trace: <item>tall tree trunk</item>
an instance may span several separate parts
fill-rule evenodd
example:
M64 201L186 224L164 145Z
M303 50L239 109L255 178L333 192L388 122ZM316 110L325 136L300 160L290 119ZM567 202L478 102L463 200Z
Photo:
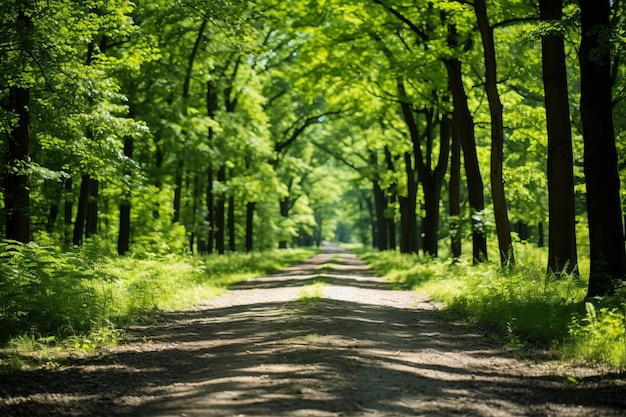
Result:
M199 177L197 173L194 173L193 178L192 204L191 217L191 232L189 236L189 250L192 255L195 251L195 247L196 243L195 241L198 228L197 218L197 214L198 202L200 201L201 195L199 185Z
M447 131L441 142L439 158L437 167L433 170L432 165L433 139L436 113L434 109L427 109L423 111L426 118L426 127L423 134L419 132L413 109L409 102L403 81L399 79L397 84L403 116L408 128L413 146L413 157L415 164L415 171L424 191L424 207L426 215L423 220L423 247L425 252L432 256L438 256L438 244L439 202L443 177L447 168L447 163L449 148L449 124L444 127ZM421 142L425 139L426 143L426 151L423 155ZM416 236L422 235L416 229Z
M29 159L30 137L30 114L29 110L30 92L29 88L11 87L9 91L9 107L17 116L17 124L9 134L5 155L3 179L4 185L4 201L6 216L6 227L5 234L7 239L14 240L25 243L31 241L30 218L30 195L28 186L30 165ZM31 21L20 12L20 20L24 20L29 26Z
M93 235L97 234L98 222L98 204L99 182L98 180L90 179L89 184L89 192L88 203L85 226L85 235L87 238Z
M208 22L208 17L205 16L201 23L193 45L188 57L185 76L183 80L182 95L183 117L187 116L186 111L190 94L190 87L194 64L200 48ZM184 153L187 138L186 132L183 131L182 138L182 149L178 149L177 161L175 175L175 188L173 205L174 211L172 223L180 222L181 218L181 206L184 172Z
M620 196L620 182L617 166L617 156L612 115L612 99L610 49L604 43L610 33L609 23L610 9L610 0L580 0L582 34L579 54L581 75L581 109L584 143L584 168L587 192L587 205L590 241L590 274L588 288L588 297L599 296L614 293L618 281L623 280L626 274L626 260Z
M423 222L423 229L424 242L423 244L424 252L434 257L438 256L438 236L440 215L439 210L439 205L441 198L441 191L448 165L451 131L451 121L447 116L443 116L440 122L440 146L438 162L434 170L426 166L424 174L419 177L426 177L421 181L424 192L425 210L426 215Z
M284 221L286 221L289 215L289 211L291 207L292 203L292 201L289 197L285 197L284 199L279 202L279 206L280 214ZM284 239L283 239L279 241L279 249L286 249L288 245L288 241Z
M462 148L468 192L469 203L472 211L472 229L473 259L474 263L488 260L486 238L483 225L478 216L484 209L483 183L478 161L476 148L473 118L469 109L462 78L461 61L457 59L448 59L444 61L448 74L450 88L454 106L454 119L457 120L458 133Z
M225 220L226 201L223 189L217 197L215 213L215 231L216 249L219 254L225 254L225 231L226 227ZM217 181L223 185L226 179L226 170L225 166L221 166L217 175Z
M89 200L90 180L90 176L86 174L82 176L81 181L76 218L74 224L73 239L72 241L74 245L81 245L83 241L84 229L87 216Z
M71 176L68 176L64 182L64 240L67 245L71 242L72 226L72 210L74 197L72 188L73 186L73 180Z
M416 209L417 207L417 189L418 185L415 171L412 165L411 153L405 152L404 156L405 164L405 173L407 177L407 196L405 202L404 210L400 210L403 217L402 239L405 244L404 251L401 246L401 251L405 253L418 253L419 248L418 243L418 230Z
M207 177L206 200L207 216L206 220L208 224L207 251L210 255L213 251L215 240L215 202L213 178L213 165L211 161L209 161L206 177ZM209 79L206 84L207 92L206 96L207 110L207 116L214 119L218 109L219 109L219 101L217 85L213 79ZM213 127L209 127L207 133L208 145L213 147L215 132Z
M253 240L254 232L254 214L256 206L256 202L248 202L246 206L246 252L250 253L253 251L253 247L254 239Z
M364 195L362 199L365 203L369 217L369 225L372 248L376 248L376 243L375 245L376 237L376 230L375 211L371 199Z
M577 255L575 225L575 208L572 141L571 134L567 76L563 34L553 29L542 37L542 59L548 141L547 175L549 196L548 273L573 272L577 266ZM539 0L540 17L543 22L558 21L562 20L562 0Z
M208 228L207 245L207 250L208 254L213 253L216 237L216 221L215 198L213 186L213 170L211 164L207 169L207 186L206 195L207 217Z
M15 128L9 133L5 156L4 169L4 200L6 216L6 238L26 243L30 240L30 196L28 183L29 173L30 121L29 105L30 89L14 87L9 90L10 109L16 113L18 119Z
M17 118L17 125L8 133L3 170L3 185L4 207L6 219L5 232L5 238L25 243L31 241L30 206L29 177L30 163L30 124L31 120L29 107L30 103L30 91L28 87L15 86L9 87L8 96L8 112L13 112ZM33 27L31 18L20 8L17 20L20 26L19 31L23 31L23 49L22 53L26 55L31 47L28 43Z
M491 119L491 187L497 235L502 266L515 264L507 206L504 189L503 170L503 146L504 142L503 109L497 86L497 66L493 30L489 22L485 0L474 0L474 7L483 46L486 75L485 80L485 87L489 104Z
M457 121L453 116L452 127L451 156L450 157L450 171L448 189L450 241L450 248L453 259L459 259L462 253L462 234L460 216L460 180L461 158L461 150L459 136L459 130L457 126Z
M387 226L388 235L389 249L396 250L396 227L395 220L393 216L388 216L386 228ZM397 196L397 185L394 181L389 187L387 191L387 208L391 205L396 202ZM384 150L385 154L385 158L387 166L388 171L395 172L395 165L390 151L388 146L385 146Z
M376 234L377 240L376 244L378 249L382 251L389 249L388 241L387 220L385 216L385 213L387 205L387 199L384 191L380 186L377 177L372 182L376 216Z
M118 237L118 255L124 255L129 251L131 219L131 196L132 192L129 187L125 192L125 194L120 204L119 232ZM124 139L124 156L130 160L133 156L134 141L131 135ZM132 173L127 169L126 174L130 177Z
M180 222L181 216L181 208L183 185L184 161L182 158L177 160L175 175L175 181L174 200L173 205L174 211L172 221L172 223L176 223Z
M385 216L387 201L385 193L380 186L379 181L379 176L376 172L372 179L372 183L376 216L376 245L378 249L382 251L388 249L388 241L387 224ZM369 163L371 168L376 171L378 168L378 156L376 150L371 150Z
M235 199L233 195L230 195L228 201L228 220L227 224L229 241L229 249L232 253L236 251L235 220Z

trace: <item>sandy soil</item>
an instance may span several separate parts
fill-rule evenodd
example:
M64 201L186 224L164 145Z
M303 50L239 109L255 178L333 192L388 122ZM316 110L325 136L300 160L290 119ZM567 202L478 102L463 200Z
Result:
M233 287L226 294L191 311L161 315L154 325L131 328L129 344L99 351L96 355L72 360L70 366L59 369L40 369L0 376L0 416L332 416L626 416L626 382L621 375L603 374L598 370L519 360L479 329L441 319L434 302L414 292L392 290L382 279L373 276L359 259L329 245L323 253L298 266ZM304 301L302 296L314 281L325 281L322 297ZM568 383L568 376L575 376L581 383Z

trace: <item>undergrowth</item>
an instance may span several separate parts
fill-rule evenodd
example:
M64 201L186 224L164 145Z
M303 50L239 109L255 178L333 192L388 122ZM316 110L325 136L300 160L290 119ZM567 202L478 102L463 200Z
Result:
M283 268L312 256L314 249L299 249L279 250L260 253L201 256L139 254L129 257L119 257L105 242L95 239L85 243L82 248L63 250L54 246L34 243L24 244L5 242L0 244L0 346L4 346L5 355L0 354L0 367L8 365L8 355L14 365L19 360L16 351L26 351L30 348L60 350L68 348L91 350L101 345L114 344L122 337L125 326L151 319L156 312L185 309L221 293L231 284Z
M418 290L425 293L446 305L444 314L489 326L495 326L505 342L522 354L524 347L540 346L567 361L607 365L626 370L626 294L604 299L585 300L587 281L574 274L548 275L539 249L523 248L515 268L506 271L494 262L475 265L461 261L452 262L448 259L430 258L391 251L379 252L360 249L356 251L370 266L378 274L385 277L398 288Z

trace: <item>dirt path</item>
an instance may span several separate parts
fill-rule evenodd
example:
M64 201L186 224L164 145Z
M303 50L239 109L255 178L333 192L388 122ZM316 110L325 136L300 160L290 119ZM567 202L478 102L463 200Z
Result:
M131 334L137 342L101 351L97 356L74 361L72 365L59 371L42 369L21 374L0 375L0 416L361 416L613 416L626 414L625 381L616 376L599 376L592 370L558 368L554 365L517 361L478 331L462 324L443 321L429 300L411 291L392 291L382 279L374 277L357 257L329 246L325 252L300 265L232 288L226 295L189 312L163 315L156 325L132 329ZM324 280L322 298L302 301L303 287ZM566 375L585 377L580 384L566 384Z

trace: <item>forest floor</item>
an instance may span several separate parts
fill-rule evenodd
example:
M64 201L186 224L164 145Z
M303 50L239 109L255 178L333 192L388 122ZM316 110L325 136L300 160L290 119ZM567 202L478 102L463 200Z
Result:
M597 369L570 366L547 360L521 360L486 330L442 319L437 305L424 296L411 291L393 290L383 279L375 277L357 257L329 245L321 254L283 271L234 286L226 294L191 311L161 314L154 324L128 329L129 340L123 345L98 350L94 355L69 359L68 365L0 374L0 416L341 416L614 416L626 414L626 378Z

